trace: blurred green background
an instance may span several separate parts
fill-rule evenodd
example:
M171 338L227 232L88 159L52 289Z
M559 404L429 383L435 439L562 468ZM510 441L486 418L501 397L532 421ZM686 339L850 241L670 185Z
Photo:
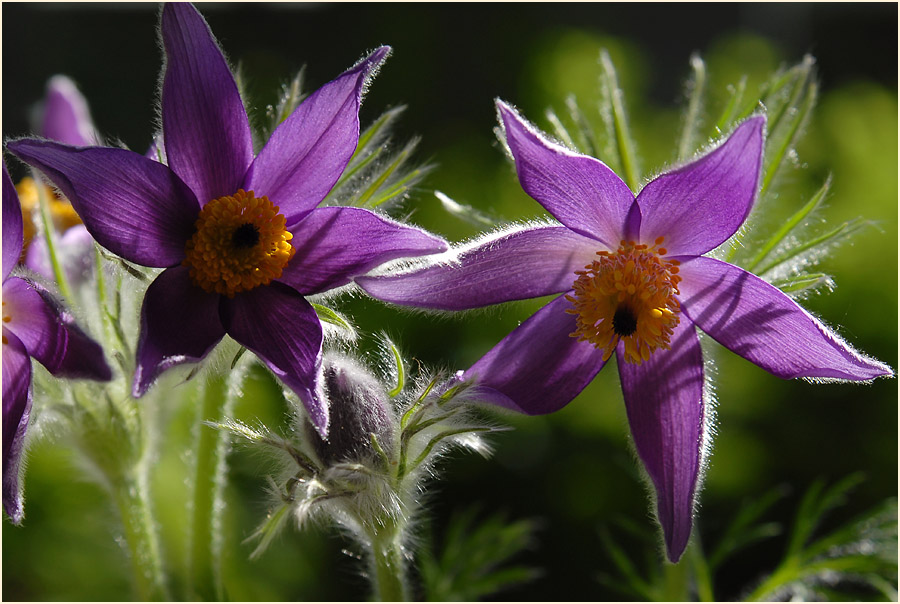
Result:
M862 215L878 225L840 248L820 265L838 282L833 294L813 296L804 303L862 351L897 367L897 6L893 4L384 4L212 4L200 7L232 62L240 64L258 112L276 100L277 88L305 63L309 88L324 84L377 44L390 43L395 49L366 96L361 118L367 124L389 106L408 104L396 137L422 136L418 159L438 166L405 206L414 221L456 242L477 234L478 229L444 212L432 192L437 189L500 220L533 219L543 210L521 190L492 133L495 96L511 102L542 127L545 107L560 109L570 92L587 108L597 96L598 50L606 46L617 66L645 174L655 173L674 159L691 52L698 51L707 62L710 90L721 91L747 73L750 92L778 65L798 62L806 51L817 57L822 98L780 194L784 204L797 208L833 173L832 192L822 216L835 224ZM613 527L613 534L638 560L658 549L646 491L632 453L617 375L610 367L564 411L545 417L502 416L515 430L494 437L495 454L490 460L455 453L443 462L444 478L431 490L428 518L437 539L453 512L472 505L541 523L532 548L516 562L543 570L541 579L500 596L512 600L619 600L597 581L612 565L599 540L600 528L625 519L647 533L644 541ZM867 479L833 521L843 520L897 493L897 381L884 379L868 386L824 385L782 381L715 345L717 403L714 451L702 494L698 527L702 542L715 542L741 502L782 484L792 489L770 519L789 522L800 495L816 477L832 481L861 470ZM3 136L27 134L29 109L55 72L72 76L88 99L100 132L142 152L154 131L158 56L155 4L3 4ZM33 446L28 464L26 520L22 529L3 524L3 597L7 600L117 600L130 598L129 569L107 521L112 511L102 492L84 479L68 451L44 439ZM227 497L225 583L232 600L357 600L369 593L352 545L324 527L288 531L258 561L247 560L253 545L242 544L266 512L264 460L238 448L232 455ZM366 333L388 332L407 354L429 365L465 368L541 305L535 300L444 319L407 314L363 298L340 305ZM166 554L176 579L184 567L185 467L193 409L175 411L154 482ZM715 583L718 598L732 599L776 562L785 544L775 537L748 548L724 566ZM281 426L285 407L268 375L259 370L237 411L239 416Z

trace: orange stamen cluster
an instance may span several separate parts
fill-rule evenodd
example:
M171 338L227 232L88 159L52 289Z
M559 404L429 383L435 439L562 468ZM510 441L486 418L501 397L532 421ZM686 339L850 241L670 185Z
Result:
M258 198L251 192L240 190L233 195L212 200L203 207L195 224L195 233L186 245L183 265L190 268L190 275L194 283L206 291L232 297L237 293L250 290L280 277L284 268L296 251L289 243L293 235L285 229L286 217L264 196Z
M597 348L603 350L603 360L609 360L619 341L624 342L624 355L626 362L638 364L648 359L657 348L669 349L673 330L679 322L680 305L675 296L679 293L677 286L681 279L678 275L678 261L662 259L668 250L660 246L664 237L659 237L652 246L622 240L617 252L597 251L600 258L576 273L578 277L573 285L574 295L565 296L574 306L568 313L576 315L576 330L571 336L591 343Z

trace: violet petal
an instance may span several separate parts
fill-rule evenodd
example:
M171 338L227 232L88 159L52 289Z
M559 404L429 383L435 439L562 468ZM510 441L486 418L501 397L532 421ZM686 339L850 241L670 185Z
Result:
M286 120L279 125L254 162L247 175L243 188L268 197L286 217L289 225L323 200L339 178L357 147L359 136L359 109L363 91L370 74L384 61L391 48L383 46L333 81L323 86L303 101Z
M519 180L524 190L561 222L574 231L602 242L609 248L616 250L624 234L626 218L635 198L626 184L608 167L597 159L576 153L550 141L509 106L498 99L497 109L506 134L506 138L515 160Z
M220 197L233 194L239 189L247 169L253 159L253 148L249 122L233 75L207 23L192 4L179 2L164 4L161 19L161 34L166 56L165 72L162 90L162 123L169 166L194 192L201 205Z
M52 142L26 139L9 143L8 149L27 163L41 170L67 197L91 234L101 245L127 260L149 267L166 267L180 263L184 257L185 244L191 236L200 208L193 193L168 167L128 150L98 147L77 148Z
M48 81L40 127L40 133L42 137L75 146L83 146L99 144L99 140L91 118L87 102L72 80L62 75L55 75Z
M14 524L20 524L24 516L23 503L20 485L20 467L31 404L30 384L32 372L30 359L21 341L4 326L2 330L3 339L2 366L3 387L2 392L3 411L2 422L3 429L2 456L3 504L6 512Z
M728 239L743 223L750 211L757 192L762 157L765 117L757 116L746 120L738 126L725 142L699 159L683 167L664 173L646 185L636 199L641 211L640 241L651 244L659 237L664 237L663 245L671 255L689 254L699 255L713 249Z
M327 437L329 418L327 403L321 393L321 354L323 335L321 324L311 305L296 291L284 284L275 282L238 294L232 299L222 299L222 319L228 333L238 342L257 355L276 376L297 394L309 413L311 421L323 438Z
M484 398L488 402L532 415L551 413L562 408L578 395L592 380L604 365L603 352L592 345L570 336L576 329L575 317L565 311L573 306L564 296L560 296L545 306L514 330L464 373L464 378L474 380L480 387L492 389L497 394Z
M464 310L514 300L531 298L569 290L576 279L575 271L581 270L595 258L601 244L561 226L544 226L491 236L464 247L455 262L435 265L405 273L373 277L360 277L355 280L368 294L381 300L397 304L444 310Z
M361 275L385 262L398 258L443 252L448 248L445 241L418 228L398 223L365 209L345 207L324 207L315 209L295 225L289 228L293 235L291 242L296 251L280 279L304 295L322 292L348 283L356 276Z
M79 327L74 318L55 298L52 293L40 284L13 277L5 283L3 289L5 306L3 315L11 317L8 326L24 344L29 354L38 360L56 377L81 378L105 381L111 380L111 371L105 360L102 348Z
M141 311L141 323L137 354L137 363L132 388L134 397L141 397L160 373L175 365L202 360L226 334L219 317L219 295L206 292L191 282L188 267L177 266L164 271L151 283L145 295Z
M654 485L657 497L657 514L663 533L669 560L676 563L687 545L691 533L693 512L702 454L704 422L703 385L704 378L702 353L694 325L686 317L682 317L671 338L671 350L656 350L648 360L638 365L625 362L622 343L617 348L617 361L629 423L637 452Z
M17 277L11 277L3 283L3 313L5 327L16 335L30 355L40 362L52 373L59 369L66 352L68 334L59 318L58 311L46 302L40 293L29 282Z
M679 286L683 311L702 329L722 345L773 374L784 379L802 377L863 381L894 374L890 367L859 353L780 290L739 267L706 256L682 261L679 272L683 279Z
M3 163L2 202L2 268L3 272L2 279L6 280L12 270L18 262L22 252L23 244L23 219L18 195L9 175L4 161Z

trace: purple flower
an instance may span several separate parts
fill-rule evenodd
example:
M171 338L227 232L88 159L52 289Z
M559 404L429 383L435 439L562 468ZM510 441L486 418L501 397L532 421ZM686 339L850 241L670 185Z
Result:
M17 186L25 223L24 265L49 280L53 280L54 276L46 241L41 237L33 238L37 230L30 219L38 205L38 188L42 187L50 202L49 207L54 226L58 234L56 252L61 259L70 283L81 281L89 274L93 263L93 240L67 199L57 197L49 188L26 177ZM38 129L42 137L76 146L99 144L99 138L90 115L87 102L72 80L63 75L55 75L48 81L45 96L36 113Z
M323 328L306 297L340 287L389 259L445 251L447 243L423 231L388 220L368 210L349 207L317 207L341 175L356 148L359 136L359 105L368 78L389 54L389 47L380 47L351 69L310 95L275 131L260 153L254 158L249 122L233 76L205 20L191 4L165 4L161 17L161 38L166 56L160 108L167 165L121 148L73 147L41 140L22 140L8 144L11 151L46 174L65 193L96 240L110 251L138 265L166 268L149 287L143 302L133 394L140 397L162 371L177 364L203 359L226 333L261 358L274 374L300 395L320 433L327 434L328 410L318 391Z
M755 116L741 123L725 142L695 161L657 176L636 197L616 174L599 160L575 153L550 141L506 104L498 101L499 114L523 189L562 223L508 231L464 247L451 263L432 265L404 273L356 279L363 290L385 301L434 309L459 310L551 294L562 294L532 316L464 373L482 386L490 402L525 413L542 414L559 410L584 389L615 351L630 426L637 451L657 491L657 510L669 559L677 562L688 542L703 456L706 428L703 356L695 326L736 353L781 378L818 378L861 381L892 374L890 368L857 352L778 289L739 267L703 255L726 241L745 221L756 195L762 157L765 117Z
M72 318L46 290L28 280L10 275L20 256L23 244L23 222L17 194L4 164L2 191L2 260L3 270L2 295L3 447L3 507L14 523L19 524L23 517L23 504L20 486L20 465L31 404L30 387L32 375L30 357L35 358L54 375L63 377L84 378L106 381L111 379L111 371L105 361L101 347L81 331Z
M45 97L38 110L38 131L42 137L75 146L82 146L99 144L100 140L93 123L87 102L71 79L63 75L54 75L47 83Z

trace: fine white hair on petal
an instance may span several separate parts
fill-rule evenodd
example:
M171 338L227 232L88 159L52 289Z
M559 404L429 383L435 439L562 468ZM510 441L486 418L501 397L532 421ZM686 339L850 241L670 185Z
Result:
M503 137L498 136L504 146L507 155L512 158L512 153L506 141L506 130L501 111L501 106L512 112L529 133L538 138L546 148L562 155L575 158L591 157L570 149L562 142L557 140L524 117L522 113L514 106L496 97L495 102L497 109L498 120L500 124L499 128L494 130Z
M495 229L451 247L447 252L420 257L399 259L383 264L365 275L375 277L386 275L397 276L440 265L449 266L458 264L462 255L471 250L515 233L547 227L561 226L559 222L547 219L515 222L500 226Z

